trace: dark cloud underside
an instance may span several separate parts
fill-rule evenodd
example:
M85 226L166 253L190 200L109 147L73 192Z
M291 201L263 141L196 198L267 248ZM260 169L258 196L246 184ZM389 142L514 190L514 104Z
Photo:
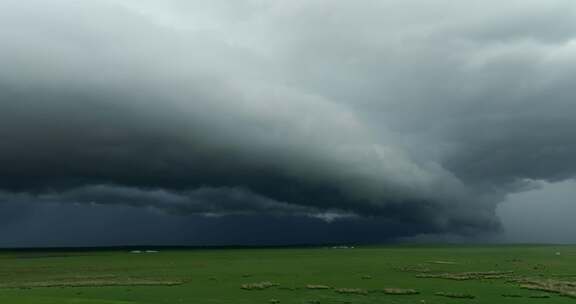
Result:
M292 2L247 0L239 1L83 1L55 0L49 5L40 0L10 1L0 2L0 201L7 203L74 203L150 207L172 213L219 217L226 216L273 221L275 217L312 223L319 219L364 222L377 235L442 233L473 234L498 230L495 208L508 194L534 187L537 181L559 181L573 178L576 171L576 140L571 131L576 127L573 79L576 75L576 6L570 1L528 1L522 4L493 2L411 1L372 0L361 2L313 0Z

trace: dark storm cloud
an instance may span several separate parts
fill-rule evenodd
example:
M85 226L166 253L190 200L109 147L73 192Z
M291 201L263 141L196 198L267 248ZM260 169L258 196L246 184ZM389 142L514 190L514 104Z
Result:
M177 192L160 189L147 189L123 187L107 185L94 185L90 186L76 187L61 192L51 191L44 191L39 194L19 193L0 193L0 202L20 202L24 203L41 202L56 204L60 202L69 202L85 204L115 204L136 207L149 207L166 210L177 213L202 214L209 216L228 215L246 215L264 213L270 214L321 217L338 216L338 213L329 213L315 208L279 202L250 192L241 188L218 188L202 187L189 191L183 191Z
M575 5L568 1L528 1L522 4L489 2L417 1L254 1L140 1L120 0L79 2L26 0L0 2L0 178L4 201L75 202L155 207L172 212L214 215L287 215L329 219L352 216L384 222L395 221L413 227L409 233L475 233L499 228L494 208L509 193L528 188L534 180L560 181L574 176L576 141L570 131L574 126L573 80L576 75Z

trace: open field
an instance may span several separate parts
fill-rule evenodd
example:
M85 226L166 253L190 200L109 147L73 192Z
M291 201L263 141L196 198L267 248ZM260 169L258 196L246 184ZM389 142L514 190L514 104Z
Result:
M181 250L168 250L155 253L132 253L126 251L62 252L42 252L38 251L0 252L0 303L15 304L65 304L192 303L311 303L520 303L576 303L576 246L390 246L392 247L324 248Z

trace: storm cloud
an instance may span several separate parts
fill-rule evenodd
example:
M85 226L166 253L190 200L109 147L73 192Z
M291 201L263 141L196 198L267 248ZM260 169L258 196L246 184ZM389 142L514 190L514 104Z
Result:
M371 222L397 222L414 227L401 234L473 234L499 230L496 206L511 193L530 189L542 181L552 182L572 179L576 172L575 95L576 63L576 4L569 0L498 1L344 1L312 0L290 1L135 1L9 0L0 2L0 202L116 204L158 208L171 213L213 216L288 216L326 219L363 218Z

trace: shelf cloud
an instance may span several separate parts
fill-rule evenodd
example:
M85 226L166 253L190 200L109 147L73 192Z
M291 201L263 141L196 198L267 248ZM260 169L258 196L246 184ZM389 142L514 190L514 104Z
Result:
M225 0L202 1L178 0L162 1L140 0L74 1L7 0L0 2L0 202L113 204L155 208L170 213L219 217L248 215L318 218L327 221L392 221L415 227L402 234L478 234L500 230L495 208L507 195L532 188L541 181L552 182L573 179L576 172L576 118L576 87L576 4L569 0L534 0L519 2L485 1L305 0L293 1Z

